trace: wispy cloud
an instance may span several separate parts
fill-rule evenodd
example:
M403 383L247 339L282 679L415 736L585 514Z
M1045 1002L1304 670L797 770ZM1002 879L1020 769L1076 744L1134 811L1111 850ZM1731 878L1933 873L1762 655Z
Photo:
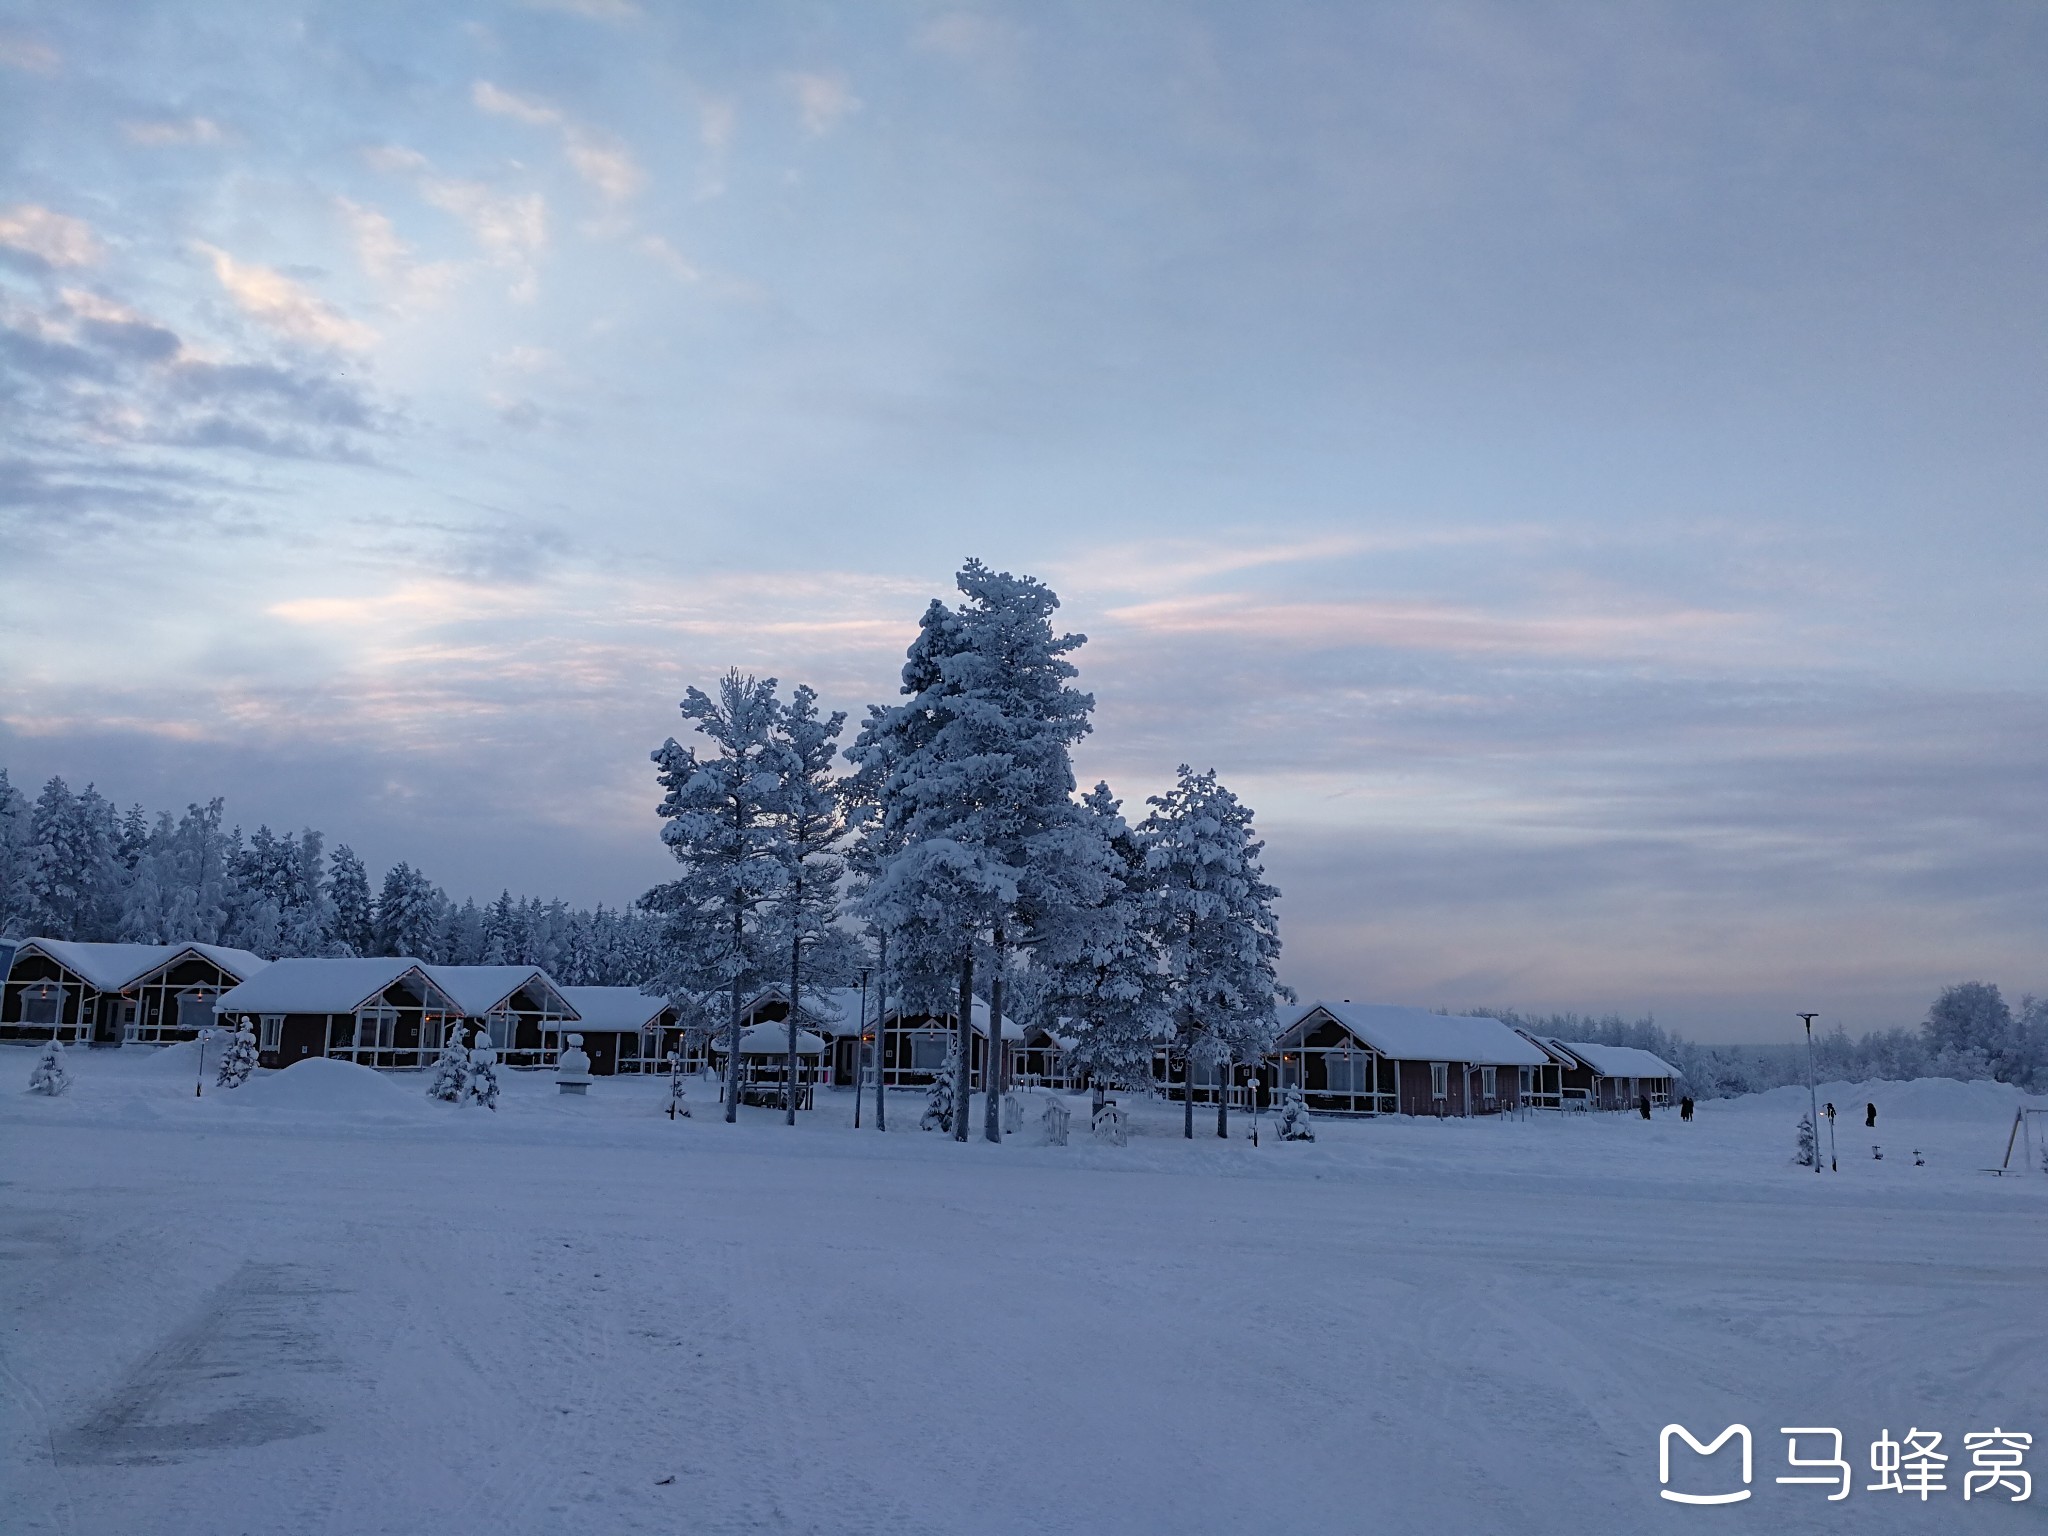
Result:
M239 261L221 248L203 244L199 247L210 257L218 283L243 312L283 337L302 342L356 351L365 350L377 342L377 334L367 326L347 316L294 281L271 268Z
M0 245L31 257L52 267L67 268L87 266L97 262L103 254L99 241L86 221L33 204L19 204L0 210Z
M479 110L491 115L506 117L529 125L552 128L560 134L564 152L575 172L610 202L622 202L637 194L646 178L623 142L579 123L554 106L512 93L481 79L472 86L472 100Z
M61 65L60 55L52 46L35 39L14 33L0 33L0 65L25 72L48 75L57 73Z
M592 20L620 23L636 20L642 14L640 8L630 0L520 0L525 9L541 12L551 12L576 16Z
M200 115L185 118L132 121L123 125L123 132L130 142L146 147L208 146L224 143L226 135L220 124Z
M807 132L821 137L830 133L846 118L862 106L845 77L837 72L800 72L790 73L786 78L797 103L801 120Z
M341 196L335 202L353 238L359 263L367 275L389 287L407 305L424 305L440 297L460 277L461 265L451 261L415 262L413 247L399 237L388 214Z

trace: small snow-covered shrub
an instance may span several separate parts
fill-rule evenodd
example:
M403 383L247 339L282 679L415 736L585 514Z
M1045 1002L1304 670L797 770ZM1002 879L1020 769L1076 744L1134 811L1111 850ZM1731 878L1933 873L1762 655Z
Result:
M671 1119L691 1117L691 1110L686 1100L684 1064L680 1050L674 1050L668 1057L669 1076L668 1097L668 1114Z
M480 1033L475 1044L468 1053L468 1069L466 1089L468 1100L495 1111L500 1089L495 1070L496 1055L486 1036Z
M953 1129L955 1110L954 1080L958 1061L957 1042L949 1048L944 1064L928 1090L926 1106L920 1121L920 1129L950 1133Z
M65 1052L61 1043L53 1038L47 1045L32 1073L29 1083L30 1091L47 1096L59 1096L66 1092L71 1084L65 1061Z
M465 1096L469 1071L469 1053L462 1043L462 1031L460 1025L450 1026L447 1038L437 1059L433 1076L428 1085L427 1094L430 1099L442 1102L461 1103Z
M1290 1087L1280 1113L1278 1132L1282 1140L1314 1142L1315 1135L1301 1088L1296 1085Z
M258 1064L258 1051L256 1037L246 1029L240 1029L230 1036L221 1056L216 1077L217 1087L236 1088L245 1084Z

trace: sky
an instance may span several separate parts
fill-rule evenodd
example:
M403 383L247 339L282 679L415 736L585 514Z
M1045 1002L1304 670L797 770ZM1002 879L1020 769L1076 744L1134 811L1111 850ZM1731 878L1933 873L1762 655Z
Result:
M2048 198L2048 6L1473 3L663 5L648 1L0 4L0 762L30 791L52 773L155 808L222 794L243 825L317 826L379 866L406 857L458 895L512 891L621 904L666 875L649 751L685 727L677 700L732 666L806 683L849 712L890 697L918 614L970 554L1055 586L1098 712L1076 764L1140 812L1183 762L1216 769L1256 811L1282 901L1283 975L1306 997L1647 1014L1706 1040L1790 1040L1801 1008L1855 1030L1914 1023L1950 981L2048 992Z

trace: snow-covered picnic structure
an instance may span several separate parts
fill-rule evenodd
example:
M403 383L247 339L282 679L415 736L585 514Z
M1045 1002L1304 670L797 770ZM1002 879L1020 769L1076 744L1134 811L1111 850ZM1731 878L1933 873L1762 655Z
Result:
M1513 1110L1535 1091L1538 1073L1552 1062L1542 1049L1501 1021L1486 1017L1444 1015L1413 1007L1346 1002L1311 1002L1284 1021L1274 1048L1259 1069L1267 1103L1278 1103L1298 1086L1310 1111L1329 1114L1464 1116Z
M81 942L32 937L15 941L0 990L0 1039L54 1039L101 1045L133 1043L164 1044L191 1039L214 1022L214 1004L222 994L265 970L270 963L248 951L201 943L156 944Z

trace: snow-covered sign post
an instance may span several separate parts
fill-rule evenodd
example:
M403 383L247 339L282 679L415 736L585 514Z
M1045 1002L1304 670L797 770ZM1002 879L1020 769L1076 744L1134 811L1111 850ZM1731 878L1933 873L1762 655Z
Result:
M659 981L677 1001L699 991L719 990L727 994L725 1119L737 1120L741 1016L745 992L771 975L773 936L764 932L765 908L782 887L785 872L778 819L786 774L784 750L777 740L776 679L756 679L733 670L721 680L717 700L692 687L680 707L712 745L703 754L669 739L652 755L666 794L659 808L663 838L684 871L677 879L647 892L641 905L663 916L666 951Z
M678 1048L671 1051L668 1058L668 1117L672 1119L690 1117L690 1111L686 1098L685 1087L684 1060L682 1050Z
M984 1136L1000 1142L1005 983L1017 952L1034 947L1078 908L1095 902L1108 875L1107 853L1074 796L1070 749L1088 730L1093 698L1069 685L1077 670L1066 658L1086 637L1054 634L1050 621L1059 599L1041 583L968 561L955 580L966 601L951 610L935 598L924 615L903 669L903 704L874 710L848 755L872 783L881 853L857 903L863 915L905 947L916 946L926 971L949 961L958 974L954 1135L966 1140L976 959L986 964L989 1008Z
M1201 1060L1216 1062L1219 1081L1217 1135L1228 1135L1228 1093L1233 1063L1259 1061L1272 1043L1277 999L1294 996L1277 982L1275 967L1281 944L1272 904L1280 893L1265 881L1250 811L1210 771L1198 774L1183 763L1174 788L1147 801L1154 808L1138 830L1153 883L1149 893L1152 924L1172 999L1173 1051L1183 1066L1184 1136L1193 1139L1194 1066Z
M800 993L808 959L814 972L827 981L843 979L854 946L836 923L845 862L836 852L846 833L844 806L831 772L846 717L842 711L820 717L815 690L799 684L789 704L778 709L775 729L783 776L778 798L777 851L782 867L781 886L771 905L771 923L788 963L789 1006L785 1071L786 1124L796 1124Z

